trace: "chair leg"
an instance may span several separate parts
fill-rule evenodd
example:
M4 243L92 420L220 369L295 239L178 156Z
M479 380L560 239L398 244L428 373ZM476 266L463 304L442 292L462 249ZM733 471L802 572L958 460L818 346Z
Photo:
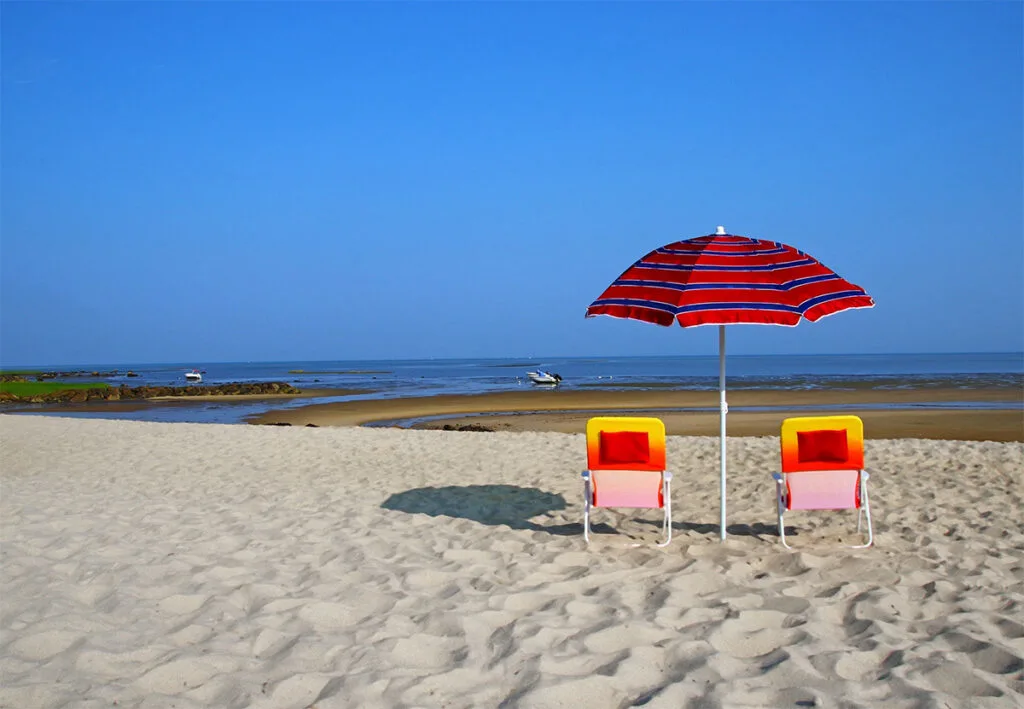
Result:
M779 535L783 546L788 549L793 549L787 542L785 537L784 520L784 515L787 503L785 493L784 480L780 477L776 477L777 487L777 511Z
M589 521L591 506L590 481L589 478L584 478L584 534L585 542L589 545L590 542L589 537L590 530Z
M866 544L855 545L851 548L866 548L872 546L873 542L873 531L870 512L870 507L867 489L866 481L862 479L861 484L861 494L862 506L858 513L858 531L860 531L860 516L863 511L867 526L868 538Z
M780 538L783 546L788 549L792 549L792 547L787 543L785 534L784 525L784 515L780 513L779 516L778 521Z
M664 541L657 544L658 547L666 547L671 541L672 536L671 517L671 502L670 483L671 477L665 477L663 484L664 505L665 513L663 525L663 533L665 537Z

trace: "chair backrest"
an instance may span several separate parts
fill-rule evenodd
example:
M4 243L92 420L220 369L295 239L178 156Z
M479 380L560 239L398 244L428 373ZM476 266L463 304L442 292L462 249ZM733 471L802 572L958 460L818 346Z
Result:
M659 419L651 417L594 417L587 421L587 459L592 481L592 505L602 507L626 507L659 508L664 506L663 475L666 465L666 440L664 423Z
M850 415L803 417L785 419L782 425L781 438L782 469L788 490L787 508L794 509L822 510L860 508L860 473L864 466L864 450L863 423L859 417Z

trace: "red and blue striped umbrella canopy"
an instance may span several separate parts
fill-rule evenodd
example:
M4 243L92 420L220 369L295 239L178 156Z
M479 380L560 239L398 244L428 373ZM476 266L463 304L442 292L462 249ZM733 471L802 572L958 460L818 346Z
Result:
M586 317L601 315L639 320L667 326L676 321L684 327L749 323L794 326L803 318L812 321L846 309L872 307L874 302L864 289L847 281L806 253L783 243L727 234L720 228L719 233L676 242L654 250L632 265L587 308Z

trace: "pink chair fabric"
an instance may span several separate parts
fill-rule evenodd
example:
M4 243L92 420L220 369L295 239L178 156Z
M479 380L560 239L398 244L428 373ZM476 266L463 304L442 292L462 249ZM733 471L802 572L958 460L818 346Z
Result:
M790 473L786 475L786 484L788 489L787 502L787 509L796 510L834 510L860 508L860 502L857 492L860 478L859 471L842 470L830 471Z
M663 477L661 472L651 471L635 471L601 470L591 471L593 494L592 506L597 507L654 508L664 507Z

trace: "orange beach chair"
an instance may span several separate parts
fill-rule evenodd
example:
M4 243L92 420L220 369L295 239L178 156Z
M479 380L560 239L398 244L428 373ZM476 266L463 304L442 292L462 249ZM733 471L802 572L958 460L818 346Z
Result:
M584 510L584 536L588 545L590 540L590 518L592 508L607 507L664 509L663 531L664 539L658 546L665 546L671 542L671 504L670 483L673 475L666 470L666 437L664 424L660 419L645 417L595 417L588 420L586 429L588 469L583 472L585 505Z
M864 469L864 447L863 424L860 417L849 415L788 418L784 420L781 429L781 447L782 473L772 473L776 482L779 533L784 547L791 548L785 539L784 516L788 510L827 510L858 509L857 531L861 532L861 518L867 518L867 542L852 548L864 548L873 545L873 534L867 487L868 474Z

